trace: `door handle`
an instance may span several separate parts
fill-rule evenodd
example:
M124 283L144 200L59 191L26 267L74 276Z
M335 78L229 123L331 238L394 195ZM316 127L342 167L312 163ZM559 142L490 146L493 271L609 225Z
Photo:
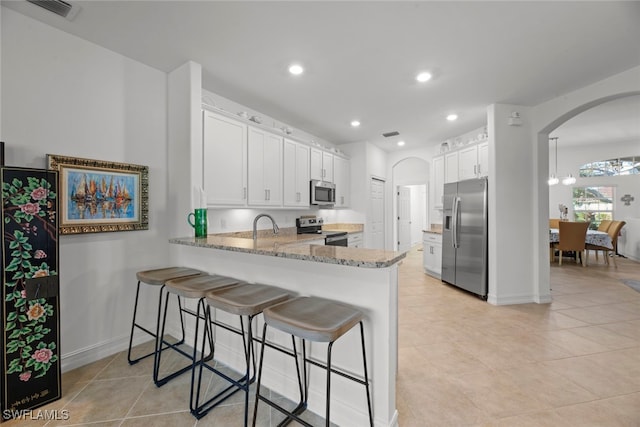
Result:
M452 211L453 211L452 226L452 244L454 248L459 248L458 241L459 241L458 236L458 228L459 206L461 201L460 197L456 197L453 202Z

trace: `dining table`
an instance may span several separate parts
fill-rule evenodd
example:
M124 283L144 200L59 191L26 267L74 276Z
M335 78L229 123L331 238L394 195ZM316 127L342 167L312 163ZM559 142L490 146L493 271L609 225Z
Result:
M613 249L613 245L611 237L606 232L595 230L588 229L586 235L585 242L588 244L604 247L609 249ZM559 228L550 228L549 233L549 242L554 243L559 242Z

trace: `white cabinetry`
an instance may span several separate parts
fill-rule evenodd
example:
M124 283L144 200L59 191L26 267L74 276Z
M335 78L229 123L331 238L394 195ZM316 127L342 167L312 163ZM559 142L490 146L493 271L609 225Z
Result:
M423 234L423 260L424 272L434 277L439 278L441 277L442 249L442 235L437 233L425 232Z
M207 196L207 205L220 205L245 206L247 201L247 126L242 123L208 111L203 111L203 188Z
M488 141L477 144L478 150L478 168L477 173L478 177L484 177L488 176L489 168L489 164Z
M336 186L336 196L335 207L339 208L348 207L350 203L350 167L349 160L335 156L333 157L334 163L333 162L334 170L334 182Z
M432 167L433 173L433 201L435 209L441 209L443 205L443 188L445 180L445 173L444 156L433 157L433 163Z
M458 178L460 180L482 177L487 176L488 170L488 142L484 142L479 144L466 147L458 151L459 155Z
M334 182L334 156L330 153L313 148L311 149L310 172L310 179L319 180L329 182Z
M361 248L363 247L363 233L357 232L359 233L349 233L348 236L348 247Z
M466 147L458 152L459 153L458 176L459 180L462 180L474 178L477 176L477 167L478 163L477 158L478 151L476 145Z
M248 201L249 205L267 206L282 206L282 153L283 137L249 126L248 135Z
M453 152L450 152L445 155L445 183L455 182L459 180L458 175L459 159L459 155L457 151Z
M310 200L309 194L310 188L309 182L310 182L309 170L310 164L310 147L287 139L284 140L283 169L284 180L283 184L284 192L283 196L284 202L284 206L291 207L308 207Z

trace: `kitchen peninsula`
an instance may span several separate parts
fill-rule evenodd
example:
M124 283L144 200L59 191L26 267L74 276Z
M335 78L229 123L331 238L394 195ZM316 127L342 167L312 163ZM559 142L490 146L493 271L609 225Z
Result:
M212 273L229 276L253 283L261 283L280 287L299 295L310 295L337 300L359 307L365 314L365 335L375 421L376 426L394 426L398 423L395 402L395 384L397 364L398 289L398 264L406 255L398 252L310 244L313 237L286 233L277 235L261 232L256 241L242 233L210 235L204 238L187 237L170 239L172 257L177 263ZM334 374L332 378L332 421L340 425L364 425L368 424L366 398L363 387ZM271 351L263 376L263 385L293 400L297 400L297 388L294 371L290 360L277 360L282 356ZM335 343L333 354L333 365L362 376L362 363L358 333L351 331ZM216 336L216 358L237 370L241 369L243 356L237 338L219 330ZM313 368L310 376L309 409L320 414L324 412L325 373ZM327 346L314 343L311 347L311 356L324 361ZM290 337L277 333L266 336L270 340L290 348ZM217 311L216 318L225 322L234 322L234 318ZM261 331L261 325L257 325L256 331Z

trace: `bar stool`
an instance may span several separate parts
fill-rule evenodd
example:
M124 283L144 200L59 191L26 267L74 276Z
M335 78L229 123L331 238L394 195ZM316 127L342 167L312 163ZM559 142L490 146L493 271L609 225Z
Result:
M292 419L308 427L313 427L297 416L307 408L308 389L307 363L326 369L326 409L325 418L327 427L330 425L330 384L331 373L335 373L365 386L366 392L370 425L373 426L373 417L367 370L363 320L363 312L349 305L326 299L315 297L297 297L277 305L267 308L263 312L265 323L263 329L262 339L253 422L254 427L260 399L287 416L281 424L285 424ZM264 357L265 341L267 326L280 330L291 335L295 345L295 337L302 339L302 353L304 386L299 377L300 395L300 401L297 407L292 411L288 411L279 405L260 394L260 387ZM357 324L361 325L360 330L362 348L364 380L331 367L331 353L334 342ZM326 365L306 357L306 340L317 342L328 342ZM299 373L297 357L296 358L296 367Z
M236 286L245 283L236 279L223 276L203 274L204 275L186 277L170 280L165 283L165 301L160 330L158 337L163 337L165 332L167 311L169 303L169 296L174 293L180 302L180 297L187 299L197 299L197 307L195 312L185 308L180 309L181 324L183 324L182 314L191 314L195 319L195 329L192 355L177 346L180 344L169 344L156 337L156 348L154 360L153 380L156 386L160 387L172 379L191 369L197 358L197 343L200 320L204 321L206 330L209 323L206 321L204 299L207 293L213 290ZM167 344L166 350L170 348L190 360L188 365L159 379L159 370L163 349L161 349L163 342ZM210 340L210 347L213 352L213 344ZM206 359L212 359L212 352Z
M133 365L143 359L155 354L155 350L149 353L134 359L131 358L132 345L135 329L139 329L156 339L158 332L160 318L162 298L161 294L166 281L182 277L194 276L204 274L202 271L190 268L182 267L170 267L136 272L137 284L132 323L127 357L129 364ZM157 318L155 332L151 332L150 330L136 322L140 288L141 282L153 286L160 286L160 292L157 311ZM182 324L182 336L178 343L184 342L184 324ZM182 309L181 303L179 299L179 309Z
M234 379L207 363L204 357L204 343L209 339L203 338L202 343L201 358L199 362L194 364L192 374L192 387L190 401L191 411L194 416L199 419L237 392L242 390L245 394L244 426L248 426L248 410L249 388L255 379L255 359L253 350L253 339L252 325L253 319L266 308L282 302L292 297L287 291L271 286L259 284L243 284L236 286L208 292L206 296L207 305L207 317L212 324L242 335L246 369L244 375L237 380ZM200 392L204 367L229 382L229 386L204 402L200 402ZM240 317L241 330L239 331L222 322L211 320L211 308L220 310ZM243 317L247 317L247 327L245 332ZM205 334L213 334L213 329L205 329ZM251 376L251 365L253 361L254 376ZM198 370L198 376L196 381L196 370Z

